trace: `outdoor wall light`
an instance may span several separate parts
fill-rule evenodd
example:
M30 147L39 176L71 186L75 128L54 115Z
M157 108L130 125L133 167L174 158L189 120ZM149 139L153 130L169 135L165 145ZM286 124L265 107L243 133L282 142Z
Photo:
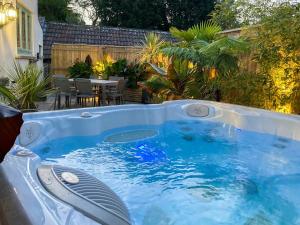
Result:
M15 7L13 3L3 0L2 1L0 0L0 27L4 26L6 24L10 21L12 21L16 19L17 17L17 12Z

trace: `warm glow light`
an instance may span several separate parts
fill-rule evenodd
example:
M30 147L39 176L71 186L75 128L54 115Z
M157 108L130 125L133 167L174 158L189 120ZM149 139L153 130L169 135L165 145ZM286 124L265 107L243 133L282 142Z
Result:
M286 72L291 70L297 66L294 62L290 62L289 61L285 62L279 62L279 64L278 68L273 68L269 71L272 76L274 84L277 90L277 93L279 97L278 100L278 104L275 109L276 111L284 113L291 113L293 112L292 101L292 96L294 92L294 91L297 87L297 82L291 79L292 74L286 74L288 73Z
M212 79L216 77L217 73L217 70L215 68L211 68L209 72L210 79L211 77Z
M7 17L11 20L13 20L17 18L17 12L15 8L11 5L7 10L6 13Z
M2 25L6 24L7 20L6 22L7 18L6 20L6 14L5 13L0 11L0 26L4 26Z
M106 62L110 64L115 62L115 60L108 54L107 53L104 57L106 61Z
M188 63L188 68L191 69L195 68L194 67L194 64L191 62Z
M15 8L12 3L4 2L0 0L0 26L4 26L6 24L11 20L15 20L17 17L17 12Z

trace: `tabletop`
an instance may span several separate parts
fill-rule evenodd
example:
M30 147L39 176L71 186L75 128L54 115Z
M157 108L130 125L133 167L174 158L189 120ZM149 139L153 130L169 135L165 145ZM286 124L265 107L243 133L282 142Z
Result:
M118 81L109 80L95 79L90 79L91 83L94 84L98 84L102 85L109 84L116 84L117 86L118 82ZM70 82L74 82L74 79L69 79Z

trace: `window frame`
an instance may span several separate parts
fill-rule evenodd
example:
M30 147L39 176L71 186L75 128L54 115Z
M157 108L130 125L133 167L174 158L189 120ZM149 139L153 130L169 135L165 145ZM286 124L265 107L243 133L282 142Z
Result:
M20 29L16 31L17 38L17 51L18 55L31 56L32 56L33 48L33 20L32 13L21 5L17 3L16 8L18 12L18 16L16 25L16 29ZM23 46L23 26L25 23L25 46ZM25 15L25 20L23 23L23 12Z

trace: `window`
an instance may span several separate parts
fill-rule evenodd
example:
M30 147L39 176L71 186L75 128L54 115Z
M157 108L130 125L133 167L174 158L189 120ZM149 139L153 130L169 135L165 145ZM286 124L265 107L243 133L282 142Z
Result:
M18 54L21 55L32 55L32 16L30 12L21 6L17 4L17 16L18 14L17 23L17 40Z

